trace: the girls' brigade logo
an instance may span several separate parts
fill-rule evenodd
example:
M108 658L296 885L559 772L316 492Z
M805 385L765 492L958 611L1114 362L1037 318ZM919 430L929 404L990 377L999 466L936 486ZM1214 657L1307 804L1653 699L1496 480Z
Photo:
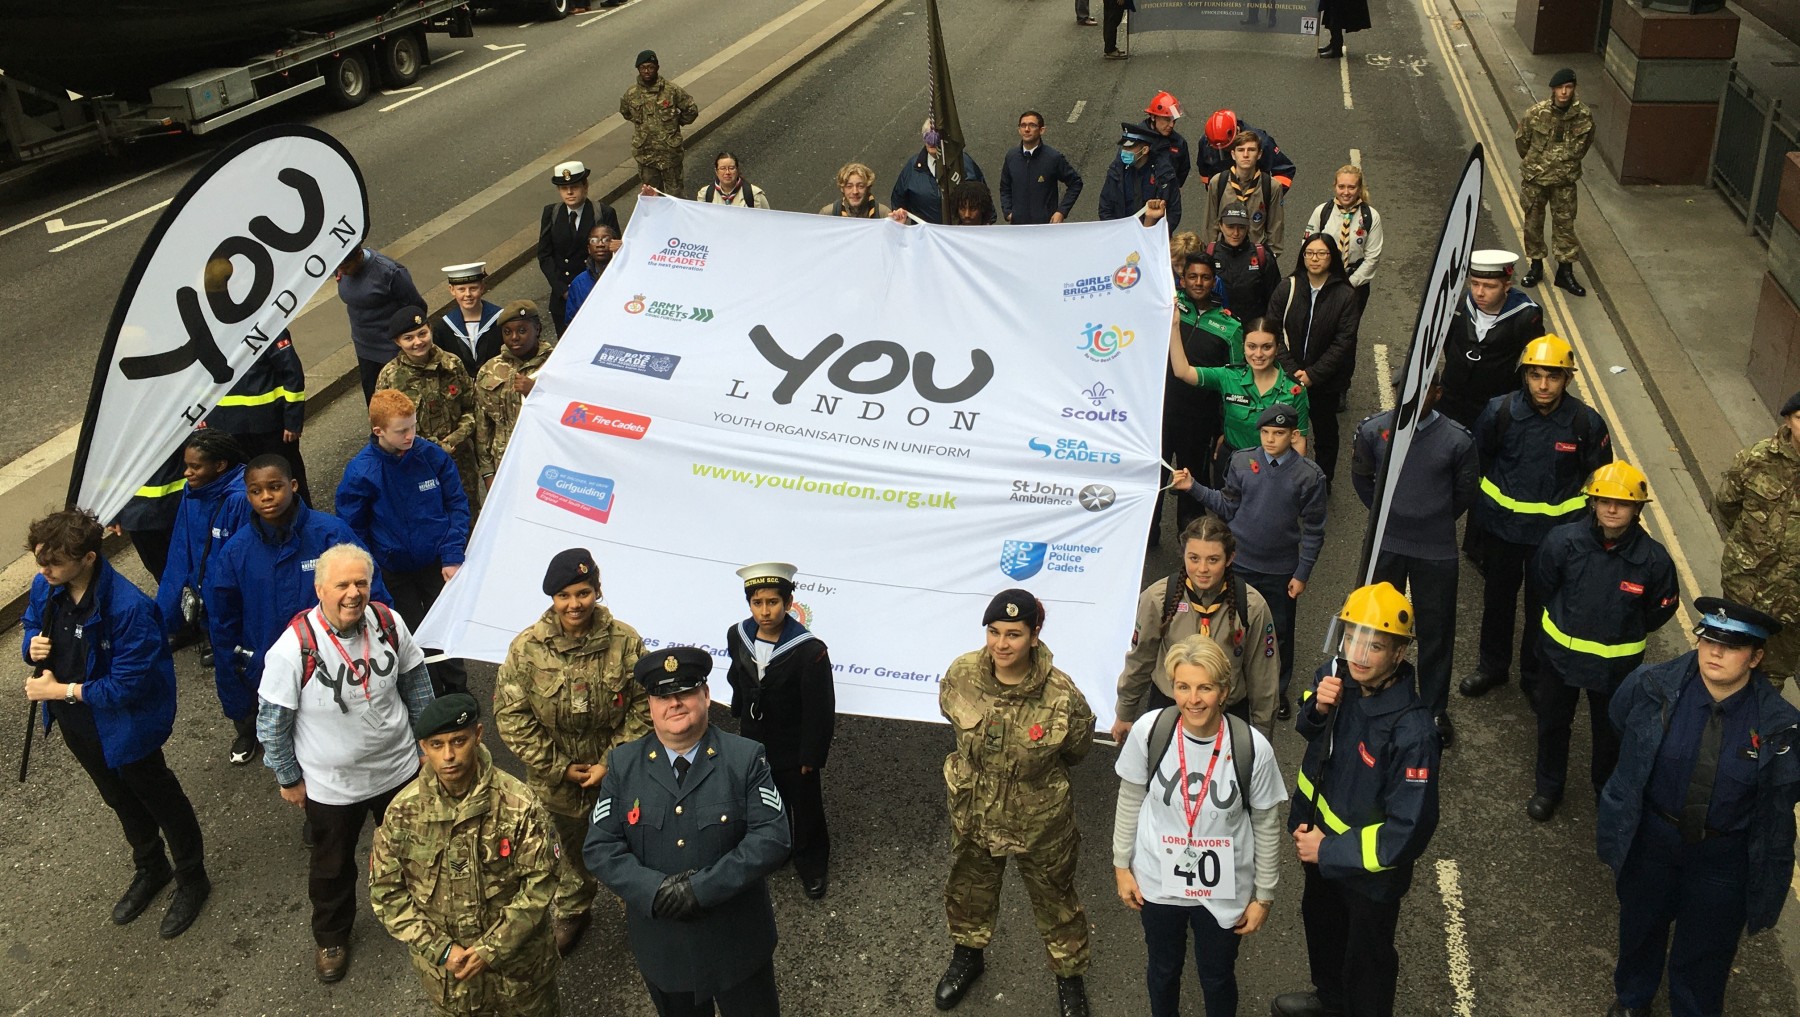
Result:
M1118 289L1127 290L1135 286L1142 276L1139 269L1140 254L1134 251L1128 256L1126 263L1118 268L1113 275L1113 283Z
M631 300L624 305L626 312L633 315L640 314L646 309L645 296L641 294L633 296Z

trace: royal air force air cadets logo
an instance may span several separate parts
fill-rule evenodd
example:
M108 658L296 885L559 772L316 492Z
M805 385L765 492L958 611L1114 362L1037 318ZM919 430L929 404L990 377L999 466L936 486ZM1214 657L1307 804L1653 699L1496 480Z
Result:
M1048 545L1044 542L1008 540L1003 542L999 565L1002 572L1010 578L1022 581L1038 573L1044 566Z
M778 814L782 812L782 800L777 790L771 786L759 786L758 791L763 804Z

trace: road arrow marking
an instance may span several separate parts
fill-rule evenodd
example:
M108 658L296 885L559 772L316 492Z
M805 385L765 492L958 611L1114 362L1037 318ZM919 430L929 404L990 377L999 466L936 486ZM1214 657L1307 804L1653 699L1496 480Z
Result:
M109 220L104 218L80 223L67 223L61 218L51 218L44 223L46 229L49 234L55 234L63 232L89 228L106 224Z

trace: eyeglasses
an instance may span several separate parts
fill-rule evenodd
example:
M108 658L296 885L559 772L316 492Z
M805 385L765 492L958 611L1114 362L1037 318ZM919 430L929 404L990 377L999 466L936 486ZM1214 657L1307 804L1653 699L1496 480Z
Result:
M604 237L591 237L586 241L590 245L597 245L609 243L610 238Z
M1309 250L1303 253L1306 258L1329 258L1329 252L1321 250Z

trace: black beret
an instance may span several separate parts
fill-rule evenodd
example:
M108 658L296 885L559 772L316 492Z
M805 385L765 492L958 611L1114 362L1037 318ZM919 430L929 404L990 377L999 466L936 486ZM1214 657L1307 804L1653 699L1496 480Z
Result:
M647 63L660 65L656 54L653 50L646 49L638 54L633 66L640 66Z
M705 650L690 646L676 646L644 653L633 668L633 677L652 696L667 696L690 690L706 684L713 666L713 659Z
M545 595L550 596L571 585L585 581L599 588L599 569L588 549L576 547L564 550L554 556L547 567L542 588Z
M1576 84L1577 78L1574 69L1565 67L1555 72L1549 80L1549 87L1555 88L1565 84Z
M1276 427L1293 429L1298 427L1298 414L1295 408L1285 403L1276 403L1267 407L1262 411L1257 420L1257 427Z
M1780 412L1780 416L1785 417L1797 411L1800 411L1800 392L1796 392L1788 398L1781 408Z
M1693 633L1698 637L1729 646L1761 646L1784 627L1780 621L1762 611L1722 598L1705 597L1695 599L1694 606L1701 616L1700 621Z
M982 623L984 627L999 621L1016 621L1025 624L1029 630L1035 631L1041 628L1043 621L1042 606L1035 596L1025 589L1015 588L998 593L990 602L982 618Z
M454 693L434 700L423 709L412 727L415 737L421 740L440 734L465 729L475 724L480 716L478 700L466 693Z
M427 324L426 311L413 305L396 310L389 320L388 334L392 340L404 334L415 331Z

